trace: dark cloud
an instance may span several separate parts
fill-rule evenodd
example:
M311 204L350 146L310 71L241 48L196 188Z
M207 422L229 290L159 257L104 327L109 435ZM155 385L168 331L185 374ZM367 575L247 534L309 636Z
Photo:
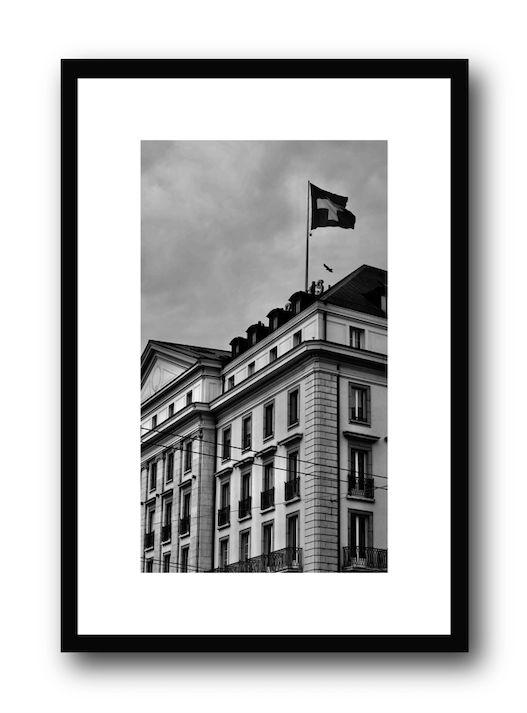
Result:
M222 348L254 322L264 318L271 308L284 304L293 292L304 287L308 180L329 191L349 196L348 208L358 216L355 231L334 228L316 229L310 240L310 280L329 277L332 284L363 263L387 268L387 147L385 142L312 141L292 142L150 141L142 143L142 347L150 338ZM335 269L332 275L323 269L324 262Z

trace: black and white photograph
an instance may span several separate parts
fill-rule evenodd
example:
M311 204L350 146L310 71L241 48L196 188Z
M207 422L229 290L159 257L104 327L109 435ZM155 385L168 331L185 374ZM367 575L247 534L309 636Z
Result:
M387 141L166 141L141 141L141 512L140 567L144 573L386 573L388 569L387 368L388 352L387 191Z

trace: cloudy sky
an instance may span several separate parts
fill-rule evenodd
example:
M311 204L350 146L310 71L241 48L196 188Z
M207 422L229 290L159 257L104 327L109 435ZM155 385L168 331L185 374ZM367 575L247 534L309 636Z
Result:
M387 269L387 144L382 141L225 141L143 141L142 152L142 349L150 339L227 349L232 338L244 334L248 326L260 320L267 324L266 315L273 307L284 306L293 292L304 288L308 180L323 189L349 198L347 208L356 215L355 229L317 228L310 239L309 281L323 279L327 288L364 263ZM324 269L323 262L335 270L332 274Z

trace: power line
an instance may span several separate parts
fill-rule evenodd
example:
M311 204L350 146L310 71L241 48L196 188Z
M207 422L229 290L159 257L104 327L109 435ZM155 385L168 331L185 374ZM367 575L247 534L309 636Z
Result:
M197 438L202 442L212 444L220 447L222 444L199 437L185 436L175 433L170 434L164 434L167 436L175 436L182 439L186 439L191 438L192 441ZM191 449L191 453L216 459L218 455L206 453L200 453ZM309 477L322 478L331 478L331 476L322 476L303 472L299 472L298 475L305 475ZM365 473L363 477L374 477L388 479L388 476L370 473ZM301 459L297 459L297 462L312 465L320 469L320 466L315 463ZM349 469L341 466L329 466L337 470L349 473ZM169 446L161 446L162 452L166 452L174 447L171 445ZM274 470L280 470L286 472L291 472L286 468L282 468L273 465ZM142 426L140 427L150 432L163 433L155 429L149 429ZM274 454L272 458L280 458L285 459L289 456L278 455ZM265 467L266 463L252 463L259 467ZM235 466L244 460L237 461L234 459L229 459L234 461ZM231 445L231 448L242 449L242 447ZM338 479L342 482L347 482L347 479Z

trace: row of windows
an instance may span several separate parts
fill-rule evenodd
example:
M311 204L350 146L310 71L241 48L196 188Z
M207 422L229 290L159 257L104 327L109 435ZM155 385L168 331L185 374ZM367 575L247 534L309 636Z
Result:
M193 403L193 392L189 391L186 395L186 399L185 408ZM174 414L174 403L171 403L168 407L168 414L167 419L171 418ZM158 416L157 414L152 417L151 426L152 430L156 428L158 423Z
M349 383L349 423L370 424L370 388ZM273 401L263 405L263 437L264 441L273 437L275 429L275 405ZM299 424L299 389L297 388L288 393L287 418L287 427L293 427ZM252 413L243 417L242 422L242 433L241 446L243 452L252 449ZM222 430L222 461L231 460L231 444L232 434L231 425ZM185 473L192 470L193 441L189 440L184 445L184 459L183 468ZM167 483L172 482L174 475L174 452L169 452L167 458L165 477ZM155 490L157 479L157 462L151 462L150 467L150 490Z
M272 347L269 352L268 363L270 364L278 359L278 347ZM293 349L302 343L302 331L300 330L293 335ZM256 370L256 362L254 360L248 364L247 373L247 378L253 375ZM235 385L235 376L231 375L227 381L227 390L233 389ZM256 338L255 333L253 338Z
M238 561L244 562L259 554L266 555L270 554L275 550L274 537L274 519L261 524L261 534L259 546L252 534L252 529L248 528L240 532L238 536L238 544L237 555ZM291 548L296 551L299 546L299 513L297 512L287 516L286 531L286 547ZM231 538L228 536L220 539L219 541L218 564L219 568L226 568L231 562ZM233 560L236 561L236 554Z
M298 425L299 421L299 389L295 389L288 394L288 405L287 422L289 428ZM274 401L264 405L263 420L263 439L265 440L274 436L275 407ZM250 450L252 446L252 413L242 418L242 438L241 443L242 451ZM230 425L222 430L222 462L231 459L231 437L232 433Z
M298 451L288 453L286 480L284 484L284 501L288 502L298 499L300 495L300 479L298 473ZM275 490L274 461L269 461L264 464L262 472L262 482L260 496L260 509L264 511L275 507ZM240 473L240 499L238 503L238 518L242 519L250 517L253 509L252 502L252 474L250 470ZM230 525L231 503L231 484L230 479L226 479L220 484L218 519L218 527Z
M348 510L348 543L344 566L365 565L375 556L371 551L373 547L373 514L369 512L361 512ZM245 562L255 555L257 547L253 540L251 527L239 532L238 539L238 550L237 555L240 562ZM299 543L299 514L296 512L287 517L286 532L286 545L293 553L292 561L297 556ZM163 553L162 572L178 571L185 573L189 571L189 563L190 545L181 546L179 567L171 564L171 552ZM274 537L274 520L261 524L260 552L264 557L270 555L275 550ZM219 539L218 566L221 570L229 566L231 558L231 538L227 536ZM144 571L149 573L153 572L154 558L145 559Z

